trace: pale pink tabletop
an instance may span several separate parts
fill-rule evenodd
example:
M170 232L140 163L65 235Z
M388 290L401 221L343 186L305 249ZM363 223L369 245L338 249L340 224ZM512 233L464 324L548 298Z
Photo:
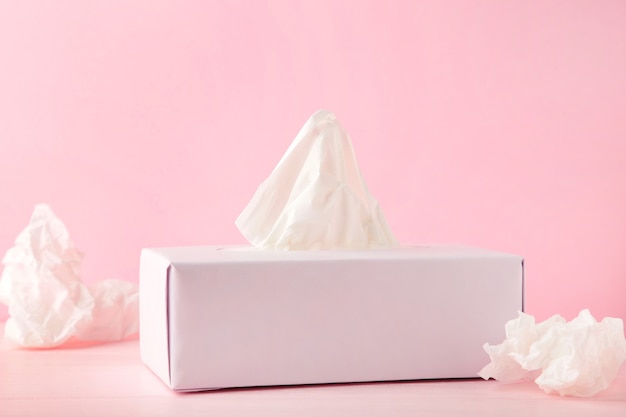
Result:
M619 376L610 389L591 399L561 398L557 395L546 395L532 383L506 385L493 381L471 380L331 385L227 390L190 394L177 394L170 391L140 362L138 340L133 340L119 343L76 348L38 351L0 350L0 416L107 416L307 416L452 416L456 415L491 416L607 416L626 417L626 366L622 367Z

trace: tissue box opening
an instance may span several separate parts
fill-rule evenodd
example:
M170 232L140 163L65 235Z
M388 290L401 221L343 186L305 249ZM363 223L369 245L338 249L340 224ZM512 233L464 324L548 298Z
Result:
M503 324L523 310L523 259L518 256L467 247L408 247L385 250L286 252L237 247L181 247L142 250L140 270L140 342L142 359L167 386L178 391L193 391L237 387L475 377L488 360L482 348L484 342L495 343L503 339Z

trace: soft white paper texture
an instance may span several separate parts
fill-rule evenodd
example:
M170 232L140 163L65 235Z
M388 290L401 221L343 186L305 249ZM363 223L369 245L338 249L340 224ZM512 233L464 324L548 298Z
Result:
M8 306L10 316L5 325L4 336L7 342L21 347L40 348L59 346L73 338L86 341L110 341L119 340L138 331L138 288L136 284L114 280L101 281L90 289L81 280L79 271L83 256L73 243L66 228L47 205L41 204L35 207L29 224L18 236L13 247L8 250L2 261L4 268L0 281L0 301Z
M626 357L626 344L622 319L606 317L599 323L586 308L576 318L569 322L558 314L536 325L534 316L519 312L519 318L510 321L505 325L506 339L502 344L496 345L485 344L484 348L491 358L491 362L478 373L484 379L493 378L504 382L531 379L547 393L556 392L563 396L589 397L609 387Z
M340 125L333 113L320 109L309 118L271 174L259 187L255 194L236 221L236 225L244 236L256 247L281 250L348 249L380 248L396 246L397 242L387 223L378 203L369 192L360 172L349 136Z

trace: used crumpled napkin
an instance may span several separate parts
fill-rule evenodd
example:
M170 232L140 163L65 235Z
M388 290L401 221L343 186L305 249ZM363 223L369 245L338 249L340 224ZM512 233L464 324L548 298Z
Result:
M4 269L0 279L0 301L8 306L10 316L4 327L4 339L11 344L28 348L46 348L59 346L73 339L85 341L113 341L120 340L138 331L138 288L136 284L115 280L102 281L89 288L80 280L79 269L83 255L74 245L63 222L55 216L50 207L40 203L35 208L29 224L18 236L13 247L8 250L2 261Z
M626 344L622 319L606 317L599 323L586 308L576 318L568 322L558 314L536 325L534 316L520 312L519 317L505 324L506 340L498 345L485 344L484 348L492 361L479 372L479 376L485 379L493 378L505 382L511 382L521 380L534 380L537 385L547 393L557 392L562 396L590 397L609 387L626 357Z
M252 245L260 248L282 250L337 249L356 249L394 247L397 242L387 223L378 203L369 192L360 172L349 136L340 125L333 113L320 109L309 118L271 174L259 187L255 194L236 221L237 227Z

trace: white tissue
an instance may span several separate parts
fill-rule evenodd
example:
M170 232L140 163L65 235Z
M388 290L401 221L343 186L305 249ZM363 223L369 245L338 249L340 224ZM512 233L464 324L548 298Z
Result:
M360 172L349 137L331 112L319 110L309 118L271 174L259 187L252 199L237 219L236 224L240 231L253 245L261 248L283 250L383 248L395 246L397 242L391 231L377 202L370 194Z
M606 317L599 324L586 308L576 318L568 322L558 314L543 322L536 324L533 316L520 312L518 318L510 321L505 325L506 339L502 344L493 346L485 343L484 348L492 361L479 372L479 376L485 379L493 378L505 382L511 382L522 379L534 379L535 383L547 393L556 392L563 396L590 397L610 386L626 357L626 344L622 319Z
M35 207L29 224L18 236L13 247L8 250L2 261L4 269L0 279L0 301L8 306L10 316L5 325L4 336L9 343L22 347L39 348L60 346L71 339L106 341L120 340L138 331L138 286L124 281L108 280L100 282L90 290L81 281L79 270L83 255L75 247L66 228L47 205L40 204Z

